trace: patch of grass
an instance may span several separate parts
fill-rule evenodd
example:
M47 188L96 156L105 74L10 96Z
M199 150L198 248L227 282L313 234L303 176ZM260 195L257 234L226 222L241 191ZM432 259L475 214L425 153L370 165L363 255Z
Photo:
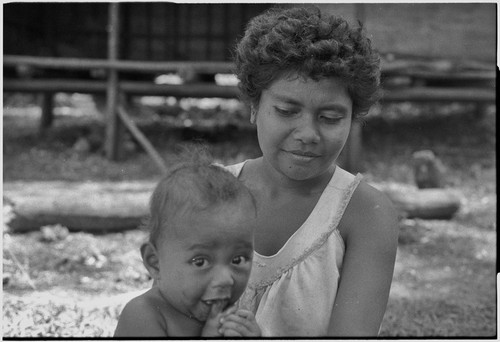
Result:
M464 305L463 301L457 302L453 302L448 298L442 299L431 296L427 298L392 298L388 305L387 311L381 328L380 337L428 337L487 337L494 338L496 334L496 330L494 322L496 321L496 309L495 305Z
M3 266L4 270L4 299L3 303L4 323L3 329L4 337L112 337L121 310L129 297L113 300L115 296L145 289L151 286L151 280L144 267L140 258L139 247L146 237L143 231L128 231L123 233L96 235L85 233L71 233L64 239L48 242L41 241L41 232L33 232L22 234L4 234Z
M20 338L33 337L57 337L61 338L78 337L99 337L112 336L116 325L117 319L121 310L121 306L98 308L89 308L73 303L65 303L57 304L52 302L44 303L28 303L21 299L13 299L7 296L4 300L4 307L9 309L4 311L4 325L3 327L4 337L16 337Z
M101 235L94 235L87 233L71 233L64 239L52 242L41 242L41 232L34 232L23 234L5 234L4 239L4 273L9 275L8 283L3 287L14 294L33 290L26 278L33 279L37 291L44 291L56 286L63 286L69 289L78 289L87 293L118 292L137 289L141 283L147 283L150 279L142 263L139 251L139 247L146 237L144 232L137 230L123 233L116 233ZM22 268L26 273L20 272Z
M381 336L388 337L491 337L496 334L496 233L471 225L462 225L454 219L450 221L415 220L412 225L406 224L406 228L402 231L404 238L400 239L393 283L387 310L381 329Z

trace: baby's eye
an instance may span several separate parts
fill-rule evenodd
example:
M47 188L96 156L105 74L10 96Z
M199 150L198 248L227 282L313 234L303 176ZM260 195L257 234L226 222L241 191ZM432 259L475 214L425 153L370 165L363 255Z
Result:
M208 264L208 260L205 258L194 258L190 261L191 263L191 264L197 267L203 267L207 265Z
M246 256L240 255L242 256L237 256L232 259L232 263L236 265L240 265L241 264L249 261L249 258Z

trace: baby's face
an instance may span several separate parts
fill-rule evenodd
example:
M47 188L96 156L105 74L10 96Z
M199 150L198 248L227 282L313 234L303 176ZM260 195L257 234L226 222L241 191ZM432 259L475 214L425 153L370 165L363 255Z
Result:
M253 251L253 233L252 222L254 218L254 210L249 199L244 198L229 204L225 204L203 211L187 212L183 215L179 215L169 222L171 231L164 235L157 247L160 265L160 277L158 285L163 297L180 312L201 321L206 321L212 305L216 304L224 308L237 301L245 289L251 270Z

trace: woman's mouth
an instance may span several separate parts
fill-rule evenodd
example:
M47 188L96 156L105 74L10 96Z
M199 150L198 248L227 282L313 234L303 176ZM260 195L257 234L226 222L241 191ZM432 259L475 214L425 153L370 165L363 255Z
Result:
M320 156L320 155L313 152L308 151L296 150L292 150L288 151L285 152L288 152L295 160L302 161L309 161L314 159Z

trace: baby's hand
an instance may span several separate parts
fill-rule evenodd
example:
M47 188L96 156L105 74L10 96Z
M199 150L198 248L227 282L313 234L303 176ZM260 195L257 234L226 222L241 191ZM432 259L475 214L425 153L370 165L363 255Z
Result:
M222 308L223 303L215 303L211 308L210 312L203 328L201 335L203 337L217 337L222 336L220 331L221 325L221 321L225 315L232 314L236 311L236 307L234 306L227 309L226 311L222 312L223 306Z
M225 337L257 337L261 336L261 331L256 321L253 313L247 310L239 309L234 313L230 313L223 316L220 320L222 324L220 329L220 333Z

